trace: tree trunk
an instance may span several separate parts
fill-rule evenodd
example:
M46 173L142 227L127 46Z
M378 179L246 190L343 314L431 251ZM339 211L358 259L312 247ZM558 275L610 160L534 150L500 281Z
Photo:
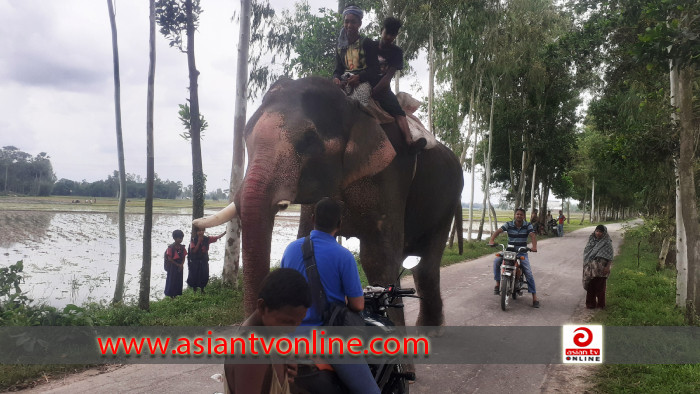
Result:
M248 61L250 33L251 0L241 0L241 18L239 24L239 37L237 61L236 98L234 117L233 159L229 191L229 202L233 202L241 186L244 173L245 149L243 137L243 131L245 126L247 107ZM237 286L240 263L241 223L239 215L227 223L227 236L225 246L224 266L222 276L224 283Z
M477 235L476 240L479 241L482 239L483 234L483 230L486 214L487 209L488 211L487 202L487 194L485 191L484 194L482 204L482 212Z
M536 176L536 170L537 168L536 163L533 166L533 170L531 182L531 192L530 207L531 211L535 206L535 201L534 203L535 197Z
M435 73L434 58L434 53L432 13L432 10L429 10L429 24L430 28L429 35L428 56L429 66L429 71L428 104L428 130L434 134L433 115L434 86ZM391 16L391 9L389 14Z
M518 194L516 197L518 204L516 204L516 208L521 207L524 203L525 197L524 193L526 188L527 174L526 170L529 166L529 162L530 160L528 156L527 151L525 148L525 139L524 134L521 139L523 146L523 151L521 157L521 170L519 180L519 187Z
M190 110L190 131L192 152L193 196L193 220L204 216L204 203L205 181L203 171L201 151L201 125L198 95L198 80L199 72L196 68L195 59L195 45L194 38L195 30L193 20L192 0L186 0L187 36L187 55L189 74Z
M595 222L597 218L594 217L595 207L595 177L593 177L592 180L591 204L590 219L590 223L594 223Z
M149 0L149 64L147 94L147 122L146 126L147 138L147 161L146 190L144 221L142 264L139 295L139 309L148 310L150 305L150 282L152 262L152 236L153 214L153 202L154 180L155 173L154 168L154 125L153 121L154 109L154 88L156 56L155 37L156 32L155 27L155 0Z
M586 204L585 195L584 193L584 198L582 201L582 217L580 222L579 225L581 225L584 223L586 208Z
M681 308L685 308L687 297L688 273L688 265L685 227L683 221L682 208L682 201L680 185L680 164L678 158L675 159L676 188L675 191L675 217L676 239L676 268L677 272L676 289L676 305ZM678 88L678 70L671 60L670 65L670 100L673 108L678 108L677 98ZM671 116L673 123L678 122L678 115L676 111L672 111Z
M566 207L566 214L567 220L566 218L567 224L570 224L570 198L567 198Z
M694 70L691 64L679 70L678 83L678 100L680 127L680 152L679 163L681 210L686 238L688 276L686 312L689 322L695 321L696 315L696 309L700 304L700 244L700 226L698 222L697 200L694 177L695 149L695 135L693 107L692 101L693 97L692 87L694 78Z
M122 302L124 290L124 279L126 263L126 242L125 219L126 189L126 176L121 119L120 88L119 56L118 55L118 45L116 24L113 4L111 0L107 0L112 36L113 61L114 71L114 94L117 146L118 155L119 177L118 229L119 233L119 262L116 281L115 282L115 291L113 299L113 303L117 303Z
M487 198L487 202L489 206L490 211L490 215L494 216L493 217L493 221L494 225L493 224L492 232L497 230L499 226L498 223L498 219L496 215L496 212L490 201L490 193L489 191Z
M492 146L493 140L493 123L495 100L495 95L496 87L494 78L492 76L492 90L490 114L489 125L489 131L488 138L489 138L487 159L485 164L486 180L484 184L484 189L488 195L489 194L491 169L490 163L491 163ZM497 219L494 213L494 220L496 220L496 228L497 226ZM487 198L487 200L490 205L490 198Z
M475 176L475 163L476 149L478 134L479 133L475 132L474 137L472 153L471 162L470 193L469 221L468 238L470 243L473 241L472 237L473 215L474 194ZM472 123L470 120L470 124Z

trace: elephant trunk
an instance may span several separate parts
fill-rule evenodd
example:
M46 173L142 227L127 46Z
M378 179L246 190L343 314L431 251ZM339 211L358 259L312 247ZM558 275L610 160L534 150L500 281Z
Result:
M270 174L263 166L253 165L246 177L242 186L240 197L240 214L242 225L242 240L244 295L244 310L247 317L256 309L258 295L262 281L270 270L271 239L274 222L274 217L278 209L273 203L272 198Z

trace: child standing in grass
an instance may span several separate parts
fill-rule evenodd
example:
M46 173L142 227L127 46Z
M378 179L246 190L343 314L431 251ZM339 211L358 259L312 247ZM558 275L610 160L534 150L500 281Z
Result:
M197 228L195 234L193 234L188 251L188 273L187 284L196 292L199 287L204 294L204 288L207 284L209 280L209 257L208 252L210 243L215 242L226 234L225 232L217 236L204 236L204 228Z
M187 251L182 242L184 238L184 233L180 230L175 230L172 234L174 241L166 250L165 255L165 269L167 273L166 284L164 294L172 298L182 294L183 286L183 269L185 257L187 255Z

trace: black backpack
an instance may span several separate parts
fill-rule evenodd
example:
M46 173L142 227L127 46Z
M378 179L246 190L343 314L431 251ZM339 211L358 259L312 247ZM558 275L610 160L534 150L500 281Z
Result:
M169 263L167 254L168 250L173 246L169 246L166 249L165 253L164 251L164 269L167 273L168 269L168 265Z

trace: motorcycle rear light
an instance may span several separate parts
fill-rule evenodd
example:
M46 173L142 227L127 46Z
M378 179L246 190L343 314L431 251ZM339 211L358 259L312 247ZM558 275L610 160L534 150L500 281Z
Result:
M502 257L502 254L500 253L496 253L496 257Z
M523 256L519 256L519 259L523 261L525 260L525 257Z

